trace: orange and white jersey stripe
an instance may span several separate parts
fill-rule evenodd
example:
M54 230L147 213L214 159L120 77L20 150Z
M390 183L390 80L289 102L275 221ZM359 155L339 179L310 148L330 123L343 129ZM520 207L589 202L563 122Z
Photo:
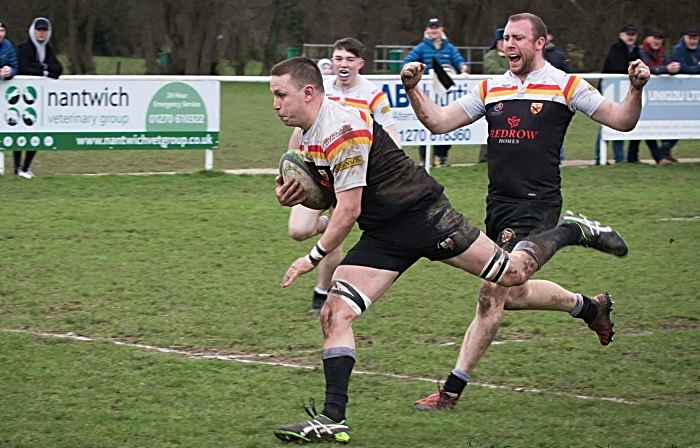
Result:
M335 85L336 77L332 77L324 80L324 88L326 97L344 106L353 107L371 114L375 121L384 127L395 124L391 110L391 107L386 94L373 83L361 77L359 83L355 86L351 87L344 92L341 87Z
M567 74L548 63L542 69L531 72L524 82L509 71L502 75L479 82L468 94L461 97L458 101L473 123L486 113L486 106L492 103L514 100L539 101L551 101L565 105L573 112L579 110L590 117L605 99L596 89L583 79L575 75Z
M305 134L297 128L300 146L306 158L318 167L329 167L333 175L334 192L340 192L353 188L366 186L369 155L373 140L373 121L369 113L361 109L355 109L343 107L327 98L324 98L321 108L313 124Z

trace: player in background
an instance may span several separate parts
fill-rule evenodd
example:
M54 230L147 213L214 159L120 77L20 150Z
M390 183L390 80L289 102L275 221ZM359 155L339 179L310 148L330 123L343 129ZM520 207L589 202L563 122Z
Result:
M597 122L623 132L633 129L641 113L642 90L650 75L648 67L640 60L633 61L628 68L630 85L627 95L620 104L607 99L583 79L555 68L544 59L543 50L546 44L546 27L540 18L532 14L525 13L511 16L504 31L504 47L510 70L503 75L482 81L458 101L441 108L431 100L417 87L425 67L417 63L405 66L401 74L406 93L417 116L431 133L440 134L465 126L483 117L488 121L488 172L489 182L485 225L487 236L506 252L515 251L521 242L556 226L562 206L559 153L566 131L575 112L580 111ZM573 293L551 282L537 280L525 285L511 287L484 281L478 298L476 314L465 335L456 366L447 378L444 387L428 397L417 401L415 409L431 411L453 408L467 384L472 371L493 340L498 330L504 310L547 310L564 312L581 319L597 334L602 345L609 345L614 334L610 316L612 302L607 292L590 297ZM568 212L560 220L564 223L584 226L585 217Z
M400 141L387 96L375 84L364 78L359 73L365 62L363 57L365 49L364 45L356 39L349 37L335 41L332 59L335 75L324 79L324 88L326 97L346 107L353 107L372 115L375 121L380 124L400 148ZM323 215L324 211L310 209L298 204L291 210L288 228L290 236L297 241L304 241L324 232L329 220L328 216ZM333 272L342 258L342 247L339 246L325 258L318 268L318 281L313 293L310 312L319 312L325 302ZM289 149L300 149L299 129L297 127L290 138Z

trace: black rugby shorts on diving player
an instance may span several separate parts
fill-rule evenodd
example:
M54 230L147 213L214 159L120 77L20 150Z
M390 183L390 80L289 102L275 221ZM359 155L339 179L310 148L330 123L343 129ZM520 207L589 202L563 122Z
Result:
M516 244L527 236L536 234L556 227L561 213L562 204L557 202L539 201L507 202L487 199L487 212L485 221L486 229L486 235L500 247L509 252L513 249Z
M379 229L373 229L363 232L360 240L346 255L340 265L356 265L394 271L402 273L423 256L433 261L448 259L456 256L467 250L480 234L480 230L469 223L467 219L453 208L446 196L442 195L433 204L425 208L409 212L396 222Z

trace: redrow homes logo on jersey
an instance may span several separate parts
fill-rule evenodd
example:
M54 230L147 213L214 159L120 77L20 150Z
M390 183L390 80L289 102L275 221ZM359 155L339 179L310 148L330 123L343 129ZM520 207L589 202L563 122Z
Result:
M521 120L516 116L508 117L508 122L511 128L511 129L491 129L489 132L489 137L503 139L519 139L534 140L538 133L538 131L518 129L513 129L519 125Z
M338 130L334 132L327 137L325 138L323 142L324 146L328 146L328 145L339 137L343 135L352 131L353 130L351 125L349 124L345 124Z

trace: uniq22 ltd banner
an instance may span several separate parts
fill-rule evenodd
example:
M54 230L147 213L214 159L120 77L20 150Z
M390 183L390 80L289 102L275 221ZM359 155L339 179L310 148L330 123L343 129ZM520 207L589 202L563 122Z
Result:
M486 144L488 135L488 128L485 120L481 119L476 122L445 134L437 135L430 134L417 118L410 104L400 79L395 76L386 78L378 77L371 77L372 82L386 94L392 109L392 114L402 145L453 145ZM445 95L439 95L432 87L432 80L430 76L425 76L425 79L420 82L419 86L429 98L442 107L455 101L462 96L467 94L470 89L477 85L480 80L466 79L457 76L453 78L455 85L448 90Z
M0 83L2 120L0 124L0 150L97 150L130 149L212 149L218 148L220 119L220 90L218 81L199 81L99 80L69 79L49 80L29 77Z

